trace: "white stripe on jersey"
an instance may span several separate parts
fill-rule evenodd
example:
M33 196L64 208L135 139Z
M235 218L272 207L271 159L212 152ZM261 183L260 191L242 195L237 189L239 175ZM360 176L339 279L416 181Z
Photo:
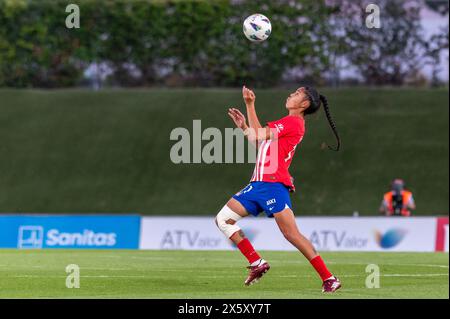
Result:
M250 180L250 181L254 181L255 180L256 172L256 165L252 174L252 176Z
M249 181L254 182L258 180L258 167L259 159L261 155L261 148L262 144L266 141L262 141L260 145L259 143L258 150L258 155L257 153L256 158L255 169L253 171L252 179Z
M266 141L262 141L260 145L259 145L257 158L254 171L254 176L252 177L252 181L258 181L259 163L261 155L262 148Z
M272 140L268 140L264 147L262 151L262 158L260 164L260 175L259 180L262 181L263 181L263 177L264 171L265 161L267 153L267 151L270 145L271 141Z
M288 156L283 160L286 162L290 159L291 159L292 155L292 154L295 150L297 146L297 143L290 152L289 150Z

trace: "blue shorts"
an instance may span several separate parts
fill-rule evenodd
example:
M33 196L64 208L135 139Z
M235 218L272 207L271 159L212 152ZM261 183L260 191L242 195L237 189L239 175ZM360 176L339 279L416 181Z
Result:
M263 182L257 181L259 182L252 182L239 192L232 197L242 204L249 214L256 216L259 215L263 210L268 217L273 217L274 214L288 208L292 209L289 192L289 189L281 183Z

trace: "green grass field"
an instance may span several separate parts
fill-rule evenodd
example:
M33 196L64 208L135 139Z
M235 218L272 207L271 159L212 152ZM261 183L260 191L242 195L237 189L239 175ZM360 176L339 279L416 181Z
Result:
M235 251L161 251L97 250L93 251L67 250L0 250L0 298L200 298L331 298L449 298L449 256L444 253L322 253L331 270L342 279L343 288L333 295L325 295L321 293L321 282L307 261L296 252L262 252L264 257L270 262L272 268L259 283L249 287L244 287L243 282L246 276L246 263L241 255ZM65 287L67 274L64 270L68 264L77 264L80 268L80 289L69 289ZM367 289L365 285L366 275L365 269L368 264L377 264L380 268L380 288Z
M175 141L169 141L170 132L177 127L187 128L192 133L192 120L202 119L202 128L215 127L224 132L225 128L234 126L225 112L229 106L243 107L241 89L232 89L171 89L86 91L82 90L0 90L0 212L85 213L117 213L130 212L153 215L211 215L216 213L230 196L241 189L251 177L254 164L173 164L170 160L170 150ZM336 153L320 147L323 142L335 143L322 110L307 120L307 132L290 168L298 190L292 197L294 209L298 215L350 215L357 210L362 215L377 215L383 193L387 191L390 183L396 177L404 178L409 188L413 191L417 205L416 215L448 215L449 211L449 153L448 90L343 88L320 90L328 97L331 110L342 138L342 152ZM280 89L258 90L256 104L261 122L277 119L285 115L284 102L290 91Z

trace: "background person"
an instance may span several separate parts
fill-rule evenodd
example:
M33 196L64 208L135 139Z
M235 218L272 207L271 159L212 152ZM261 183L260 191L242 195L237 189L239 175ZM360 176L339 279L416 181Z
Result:
M391 185L392 190L384 194L384 196L380 208L380 212L388 216L411 216L411 210L414 210L416 208L412 192L405 189L405 185L403 179L395 179Z

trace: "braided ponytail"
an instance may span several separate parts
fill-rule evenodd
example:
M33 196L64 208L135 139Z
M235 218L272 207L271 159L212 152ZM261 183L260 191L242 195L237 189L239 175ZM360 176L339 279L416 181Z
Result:
M321 102L322 102L325 113L330 126L336 138L337 142L337 146L334 148L333 148L328 145L327 145L330 150L338 151L340 148L340 144L341 144L339 135L338 134L336 126L331 116L329 109L328 102L325 96L320 94L319 97Z

